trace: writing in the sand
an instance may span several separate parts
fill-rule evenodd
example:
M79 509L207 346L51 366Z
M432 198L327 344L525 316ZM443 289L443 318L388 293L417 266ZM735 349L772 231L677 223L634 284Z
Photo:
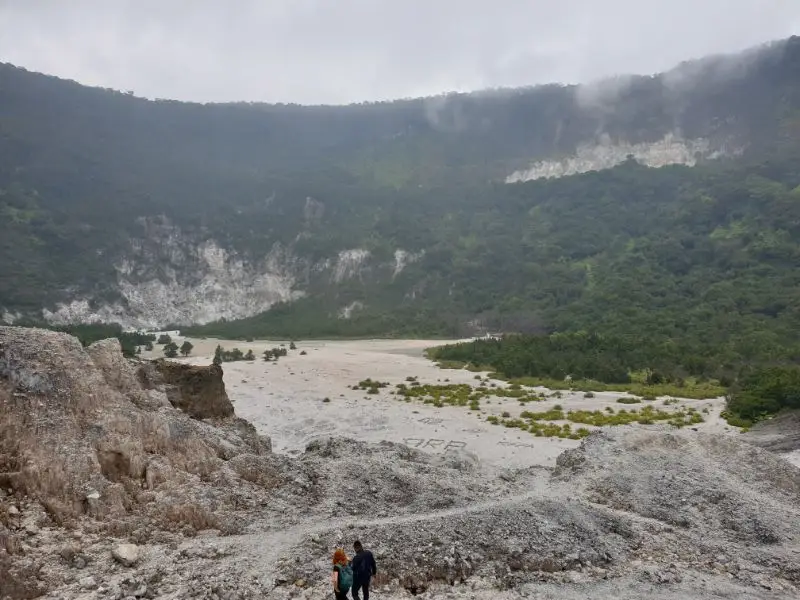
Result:
M402 442L409 446L417 448L440 448L445 450L452 449L461 449L466 446L466 442L461 441L434 439L410 438L406 438Z
M501 441L497 444L504 446L516 447L525 448L534 448L536 447L532 444L513 442Z

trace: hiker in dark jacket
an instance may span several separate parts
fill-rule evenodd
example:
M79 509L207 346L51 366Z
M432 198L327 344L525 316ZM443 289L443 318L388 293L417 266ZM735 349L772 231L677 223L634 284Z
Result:
M376 563L372 553L368 550L364 549L360 541L356 540L353 546L356 553L351 562L353 573L353 583L352 590L353 600L360 600L359 594L359 590L363 590L364 596L364 600L369 600L369 586L371 578L377 574Z

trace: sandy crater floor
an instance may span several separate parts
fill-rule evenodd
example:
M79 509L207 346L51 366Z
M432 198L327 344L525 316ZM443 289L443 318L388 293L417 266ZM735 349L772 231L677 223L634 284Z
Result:
M424 349L445 342L423 340L304 341L277 362L265 362L260 358L263 350L278 346L282 341L243 342L211 339L191 341L195 346L190 362L208 365L218 342L226 349L254 350L257 361L224 363L226 388L238 415L254 423L260 432L270 436L275 451L292 454L301 452L309 441L322 436L343 436L371 442L392 441L435 453L454 448L475 455L484 465L513 468L553 465L557 456L564 450L578 445L580 441L555 438L538 438L529 433L488 423L484 418L508 412L514 417L524 410L543 411L559 404L565 409L603 410L608 406L618 409L642 408L645 404L626 406L615 401L625 393L597 392L594 398L585 398L583 392L562 392L562 397L521 406L516 399L495 397L481 401L481 412L470 411L465 407L436 407L418 402L408 403L390 394L394 387L410 376L417 377L422 384L466 383L476 386L475 372L463 370L442 370L423 356ZM666 408L659 400L654 403L657 408L674 409L684 405L710 410L699 430L736 433L718 418L725 402L721 398L712 400L681 400L679 404ZM350 388L366 378L390 383L376 396ZM157 356L160 350L158 345L152 355Z

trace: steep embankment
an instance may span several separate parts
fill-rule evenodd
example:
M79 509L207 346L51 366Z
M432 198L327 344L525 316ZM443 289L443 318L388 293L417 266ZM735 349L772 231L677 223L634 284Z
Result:
M800 467L800 411L795 410L782 412L773 418L756 423L748 433L746 438L748 442L771 451L786 454L789 460Z

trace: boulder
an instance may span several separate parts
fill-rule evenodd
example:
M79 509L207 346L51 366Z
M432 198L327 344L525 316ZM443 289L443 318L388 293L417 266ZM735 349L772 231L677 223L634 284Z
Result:
M132 567L140 560L141 556L139 547L134 544L119 544L112 549L112 556L115 561L127 567Z

